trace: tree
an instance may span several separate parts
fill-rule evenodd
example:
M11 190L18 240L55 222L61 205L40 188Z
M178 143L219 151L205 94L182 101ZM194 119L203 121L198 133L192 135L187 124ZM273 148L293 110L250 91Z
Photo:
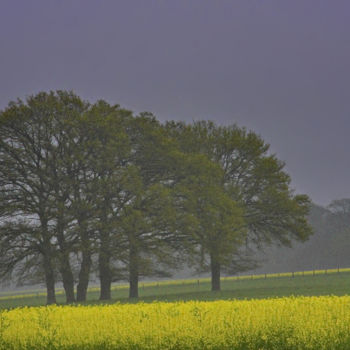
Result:
M123 250L126 254L122 255L122 261L128 270L129 290L129 298L138 297L138 281L141 276L161 276L168 275L168 267L174 266L174 254L169 253L173 248L172 242L176 241L173 229L175 216L171 198L172 194L169 184L172 175L171 170L171 158L175 157L174 146L166 136L158 121L151 114L143 113L133 118L128 126L127 131L129 137L131 150L130 156L126 161L129 167L129 181L125 183L122 192L123 201L118 203L114 202L115 207L113 211L116 225L117 242L123 246Z
M134 170L129 160L131 152L129 136L126 132L133 114L117 105L111 105L101 100L92 106L86 118L86 133L88 137L87 145L91 150L91 157L83 159L87 170L88 186L84 196L85 200L91 198L88 205L93 209L89 210L91 223L90 230L93 234L80 240L85 244L87 254L96 253L98 257L98 273L100 280L100 300L106 300L111 298L111 282L121 277L115 274L112 260L121 261L124 253L120 233L118 229L118 218L122 207L128 200L126 191L134 185Z
M192 262L199 264L202 271L210 270L211 274L211 285L213 291L220 289L220 276L222 267L230 263L233 255L240 244L244 241L246 234L244 226L243 211L231 197L226 194L221 184L223 173L221 169L214 163L202 156L191 155L191 160L190 169L186 168L184 180L176 187L179 196L184 198L183 204L185 212L193 216L194 220L190 228L186 225L184 229L189 231L190 235L188 239L189 245L185 243L185 247L190 247L189 252ZM185 183L185 187L181 186Z
M126 255L124 257L124 262L128 270L129 292L129 297L134 298L138 297L138 283L140 277L148 276L171 276L167 272L167 267L174 266L176 259L173 258L174 254L171 250L170 240L173 233L170 228L173 224L174 217L172 208L170 191L163 186L155 184L146 188L142 187L135 193L130 204L124 207L120 219L120 229L123 237Z
M170 218L162 219L169 207L169 193L165 182L168 175L168 141L156 119L146 113L134 118L131 112L100 100L92 106L71 92L57 91L48 93L42 93L29 97L25 102L12 103L1 115L1 195L1 216L4 220L2 227L3 275L22 267L32 268L34 261L45 269L49 303L55 302L54 287L58 270L63 282L67 302L75 302L74 284L75 280L72 264L75 255L80 263L77 288L77 301L86 300L86 293L94 254L98 255L98 267L101 286L101 299L109 299L112 280L119 277L114 275L113 261L122 262L130 267L131 295L135 295L138 276L160 272L150 267L153 257L157 256L159 262L167 260L161 247L156 248L170 232L165 226L169 226ZM129 222L136 226L131 228Z
M118 105L112 106L101 100L92 105L83 113L77 115L70 123L69 139L66 143L70 157L66 157L69 161L66 165L68 178L65 184L69 205L68 210L73 220L69 232L71 237L72 251L77 255L80 262L77 289L77 301L85 301L88 287L93 255L97 252L100 239L100 232L106 230L107 221L103 223L99 222L101 215L100 208L105 188L100 184L105 183L104 172L110 168L110 164L106 164L105 160L111 161L111 143L113 147L113 157L118 157L125 147L121 146L124 140L120 133L120 117L121 111ZM113 132L113 141L108 144L101 142L107 134L111 135Z
M2 207L6 208L2 215L8 219L2 226L1 245L13 258L5 262L12 272L17 264L37 254L45 272L45 278L47 290L47 303L55 303L55 266L58 259L58 251L55 236L55 209L53 205L54 189L51 175L53 156L52 148L55 147L56 116L60 98L53 93L41 93L27 99L26 104L20 100L11 103L0 115L0 166L1 195ZM14 254L15 250L19 254Z
M350 245L349 243L350 225L350 198L344 198L342 199L332 201L328 207L327 206L328 211L324 217L325 221L324 226L327 230L327 252L330 257L330 264L337 265L339 268L339 264L349 264L348 254Z
M188 125L184 123L168 122L166 127L170 135L177 139L183 152L201 153L220 166L223 172L221 187L230 198L241 208L243 217L245 223L244 228L247 232L246 242L254 244L258 246L262 244L277 242L284 245L289 245L292 239L305 240L312 232L307 223L306 217L309 207L309 198L304 195L294 195L290 187L290 178L284 170L284 164L273 155L269 153L269 146L256 134L234 125L226 127L216 125L212 122L201 121ZM229 268L234 259L222 263L220 268ZM213 290L219 290L221 286L213 282Z
M343 198L345 199L333 200L327 208L330 211L331 215L328 215L332 225L338 230L343 231L349 229L350 225L350 199L348 198Z
M25 103L20 100L10 103L7 109L0 114L0 155L1 169L0 173L2 206L7 208L3 215L10 219L4 222L2 233L2 247L7 247L10 255L20 249L22 253L10 264L12 271L21 263L28 260L40 262L45 273L45 278L47 289L47 303L55 303L55 296L54 287L57 276L56 271L60 272L66 294L67 302L75 301L74 290L74 278L70 262L71 255L76 245L76 237L74 228L76 219L71 210L72 203L71 199L73 171L78 159L86 155L77 153L80 138L77 126L79 119L89 108L89 104L83 101L72 92L58 91L57 92L43 93L28 97ZM12 232L16 232L16 239L10 239ZM17 242L17 245L6 245L5 242ZM22 266L34 266L26 263Z

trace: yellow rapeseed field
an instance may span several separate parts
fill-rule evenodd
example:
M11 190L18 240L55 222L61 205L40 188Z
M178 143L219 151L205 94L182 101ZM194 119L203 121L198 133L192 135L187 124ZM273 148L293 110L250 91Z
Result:
M219 350L228 349L247 350L278 349L289 350L305 349L330 350L334 349L345 350L350 349L350 296L332 297L297 297L259 300L199 302L182 302L172 303L158 302L147 304L120 304L97 306L58 306L21 308L1 312L0 321L0 348L5 350L36 349L98 350L113 349L213 349Z

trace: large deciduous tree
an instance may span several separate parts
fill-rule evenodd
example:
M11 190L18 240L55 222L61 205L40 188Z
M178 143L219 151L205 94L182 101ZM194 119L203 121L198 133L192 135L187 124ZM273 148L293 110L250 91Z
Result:
M65 289L68 303L74 300L74 283L70 266L69 259L71 248L71 238L68 234L69 222L72 218L68 211L69 199L69 169L72 159L71 134L71 122L89 106L75 95L69 92L58 91L49 93L41 93L27 98L26 103L20 100L11 103L0 115L0 174L2 207L6 208L2 214L8 219L3 221L1 248L8 247L8 254L13 256L12 264L7 265L13 268L22 261L29 259L34 255L38 256L44 270L47 290L47 303L55 303L55 269L60 271ZM15 239L10 239L12 232L17 232ZM15 249L22 254L13 255Z
M242 217L245 223L241 228L247 232L246 243L250 242L258 246L263 244L276 242L280 244L289 245L292 239L305 240L311 233L311 229L307 223L306 217L309 207L309 198L304 195L295 195L290 187L290 178L284 170L284 164L269 152L269 145L259 136L253 132L234 126L218 126L211 122L202 121L191 124L168 122L166 127L170 135L177 139L184 152L201 153L220 166L223 172L221 187L242 211ZM236 259L228 259L219 268L229 268ZM220 284L212 282L213 290L220 290Z
M111 217L114 221L115 227L114 235L112 236L113 242L122 247L124 253L118 256L127 269L127 278L129 282L129 298L138 297L138 282L140 277L147 276L161 276L168 275L168 268L174 265L174 255L169 252L174 252L175 233L173 229L175 215L172 203L172 192L169 186L172 174L172 160L176 155L173 143L169 140L160 124L151 114L143 113L130 120L126 129L130 147L130 154L125 160L125 165L128 169L128 179L120 186L121 192L117 194L116 189L112 189L110 196L120 198L112 204L112 213Z
M222 185L223 173L222 169L204 155L193 154L188 157L187 161L182 162L177 171L179 174L183 169L183 178L175 186L177 202L183 212L179 215L185 215L185 220L192 219L184 226L178 229L186 232L188 237L182 240L183 248L188 252L190 264L200 265L200 270L209 270L211 273L211 280L212 290L220 290L220 276L222 267L228 265L237 249L244 240L246 236L245 223L243 217L243 211L231 197L226 192Z
M98 268L98 273L100 280L100 300L111 299L111 284L118 276L114 275L113 260L120 260L124 252L118 227L118 219L121 209L128 201L128 188L132 188L135 183L134 167L129 161L131 150L129 137L126 131L132 119L132 115L130 111L121 108L117 105L112 106L104 101L98 101L90 110L87 117L89 138L88 142L92 150L92 155L85 163L90 175L91 185L87 193L93 200L93 208L91 216L93 220L92 231L92 240L87 248L88 253L92 247L97 256Z
M72 266L72 256L77 255L80 262L77 290L77 297L79 301L85 300L94 245L96 240L97 204L100 197L100 188L96 183L100 182L98 170L94 165L101 155L97 150L98 127L113 130L114 124L109 125L98 108L100 102L93 106L83 101L72 92L58 91L47 93L40 93L27 99L25 103L21 101L10 103L8 108L0 115L0 131L1 135L0 154L1 169L0 173L2 213L3 219L1 248L8 250L6 264L13 270L20 265L33 267L27 261L40 262L44 271L48 294L48 303L55 302L54 286L58 271L62 280L67 302L75 302L75 278ZM114 136L118 141L118 134L114 132Z

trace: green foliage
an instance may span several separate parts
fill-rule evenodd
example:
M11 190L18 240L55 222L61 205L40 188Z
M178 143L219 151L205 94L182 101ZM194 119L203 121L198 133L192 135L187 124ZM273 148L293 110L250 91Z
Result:
M101 282L101 299L109 299L112 280L128 279L133 290L130 296L137 296L138 280L140 276L167 275L185 259L205 270L210 268L216 282L220 284L220 271L224 269L228 271L247 269L253 265L243 248L246 243L261 244L275 242L286 245L293 239L306 240L310 233L305 217L308 211L309 199L305 196L292 194L289 177L283 169L285 165L269 152L269 147L260 136L236 126L220 127L211 122L197 122L190 125L172 122L162 126L150 112L134 116L132 112L101 100L92 105L70 91L47 92L42 92L23 101L12 102L0 115L0 235L0 274L4 276L14 274L38 275L46 284L50 302L55 302L54 283L61 278L69 303L75 300L75 282L79 301L85 300L91 270L96 272Z
M245 244L253 244L257 246L268 243L279 243L285 245L289 245L292 239L305 240L311 233L311 229L307 223L306 218L310 203L308 197L304 195L294 195L290 187L290 178L284 170L284 164L273 155L269 153L269 146L255 133L236 126L218 126L211 122L200 121L190 124L170 122L165 125L169 134L177 140L181 150L189 154L201 154L207 157L221 168L222 173L220 186L241 211L243 220L239 225L242 237L247 232ZM220 254L226 258L225 265L229 269L228 251L223 250ZM234 254L240 250L231 248L230 252ZM231 263L235 260L231 255ZM240 245L237 241L236 248Z

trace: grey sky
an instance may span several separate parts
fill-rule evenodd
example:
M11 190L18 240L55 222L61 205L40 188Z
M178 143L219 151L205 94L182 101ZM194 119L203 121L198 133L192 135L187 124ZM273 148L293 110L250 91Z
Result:
M237 123L259 132L281 159L285 161L297 192L308 193L317 204L328 204L332 199L350 197L350 136L350 5L349 1L216 0L127 0L123 1L87 0L0 0L0 108L4 108L10 100L43 90L56 89L72 89L81 96L92 101L101 97L137 112L147 110L153 112L160 120L173 119L185 120L212 119L221 124Z

